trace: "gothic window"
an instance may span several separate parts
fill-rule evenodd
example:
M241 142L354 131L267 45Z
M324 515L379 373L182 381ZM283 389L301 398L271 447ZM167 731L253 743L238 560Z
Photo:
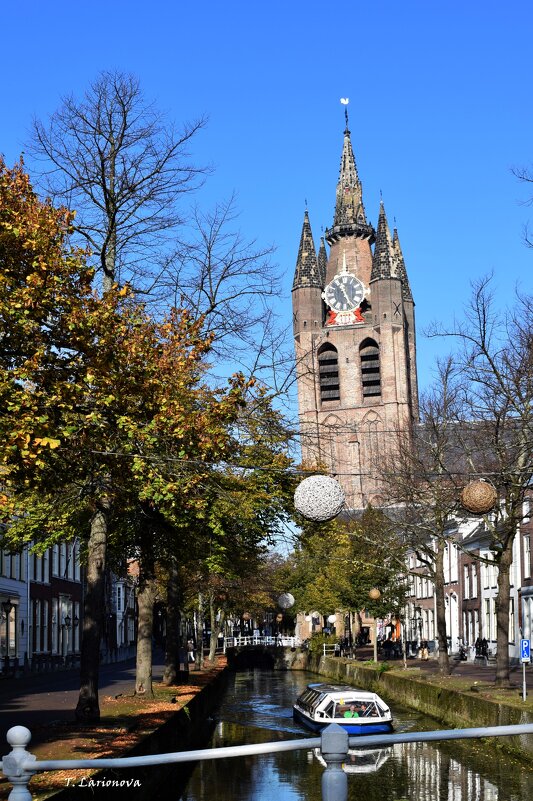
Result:
M340 400L339 369L338 366L338 354L336 348L332 345L328 343L320 347L318 354L320 396L321 402L337 401Z
M361 344L360 348L361 372L362 378L363 398L381 397L380 361L379 358L379 348L376 342L370 339L365 339Z

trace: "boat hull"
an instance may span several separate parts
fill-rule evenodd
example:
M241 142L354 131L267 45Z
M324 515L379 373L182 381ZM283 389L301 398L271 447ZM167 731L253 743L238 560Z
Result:
M320 732L330 724L335 723L341 726L348 734L353 736L362 735L371 735L376 734L389 733L393 731L392 721L379 721L357 722L358 718L344 719L337 719L326 721L317 721L308 716L296 707L293 707L293 718L311 730L316 732Z

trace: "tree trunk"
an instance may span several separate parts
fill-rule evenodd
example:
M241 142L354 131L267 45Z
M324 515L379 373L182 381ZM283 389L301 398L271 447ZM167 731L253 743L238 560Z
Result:
M94 723L100 719L98 691L100 658L100 644L102 636L103 618L105 607L105 581L106 555L109 503L103 500L91 520L88 546L86 590L84 600L84 609L80 665L80 691L75 713L76 720L83 723Z
M204 659L203 658L203 650L204 614L204 599L203 595L200 591L198 594L198 607L196 633L196 668L199 670L203 668Z
M225 618L225 614L223 610L220 610L220 616L217 623L217 612L218 612L213 593L210 593L209 599L210 615L210 626L211 630L209 655L208 658L209 662L213 663L215 659L217 644L218 646L218 636L221 631L223 631Z
M437 551L435 557L435 591L438 646L438 661L439 673L446 675L450 675L450 664L448 654L448 648L445 607L444 586L444 553L445 543L440 537L437 541Z
M498 589L495 603L496 611L497 636L496 673L495 684L500 687L510 687L509 639L509 614L510 592L510 572L513 556L513 544L514 536L508 536L499 560Z
M166 636L165 667L163 675L163 683L167 685L186 684L189 678L188 661L188 655L186 645L183 641L181 627L181 617L182 595L177 560L173 557L170 569L170 573L167 590L167 623Z
M153 577L142 578L142 567L138 595L138 632L136 658L136 669L135 694L153 697L152 676L152 646L153 624L153 610L156 591Z

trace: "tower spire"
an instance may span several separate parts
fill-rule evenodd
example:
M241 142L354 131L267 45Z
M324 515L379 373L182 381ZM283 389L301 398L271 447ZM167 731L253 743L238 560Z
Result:
M325 237L321 236L319 249L318 256L318 267L320 283L323 288L326 283L327 266L328 258L324 238Z
M348 113L347 108L345 104L345 119L346 123L340 167L339 178L337 186L334 226L354 224L366 224L366 220L362 197L362 186L358 174L351 141L351 135L348 125Z
M396 261L398 277L402 280L402 294L405 300L409 300L413 299L403 255L396 226L394 229L392 243L393 247L393 251Z
M304 217L293 283L293 289L304 287L323 287L319 267L307 207L304 213Z
M393 253L393 244L386 216L383 200L381 200L374 252L372 262L371 281L378 279L396 277L395 260Z

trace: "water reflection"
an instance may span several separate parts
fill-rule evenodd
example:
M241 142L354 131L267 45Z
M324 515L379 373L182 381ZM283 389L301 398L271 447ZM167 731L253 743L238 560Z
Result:
M346 765L349 801L500 801L530 801L533 774L530 768L501 756L496 745L469 740L467 744L445 743L441 745L409 743L364 752L360 749L352 749ZM311 751L296 751L270 755L215 760L197 764L181 801L317 801L321 801L322 758ZM275 741L315 736L292 721L292 704L308 682L315 680L316 676L298 672L276 673L256 671L236 675L219 710L211 745L215 747ZM408 710L394 709L396 731L438 729L436 722Z

